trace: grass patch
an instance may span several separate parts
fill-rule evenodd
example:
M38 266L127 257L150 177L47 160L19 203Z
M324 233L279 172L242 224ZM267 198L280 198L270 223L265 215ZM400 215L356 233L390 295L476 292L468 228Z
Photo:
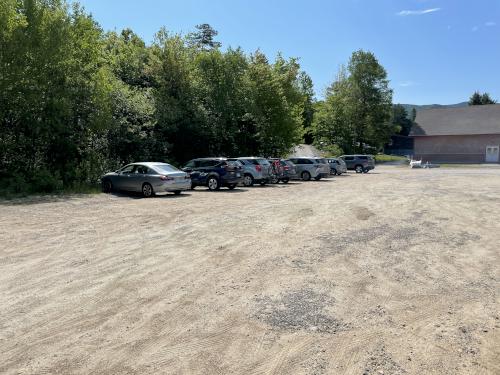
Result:
M407 160L407 158L403 156L390 155L382 154L378 154L376 155L375 156L375 160L377 163L396 162L406 162Z

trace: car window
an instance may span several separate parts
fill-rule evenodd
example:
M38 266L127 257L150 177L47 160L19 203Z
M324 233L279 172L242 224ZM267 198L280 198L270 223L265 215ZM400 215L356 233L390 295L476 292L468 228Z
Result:
M350 156L346 156L342 158L345 160L350 161L354 160L354 157Z
M129 165L124 167L119 171L122 173L132 173L135 168L135 165Z
M244 159L248 164L257 165L259 165L258 161L255 159Z
M162 173L173 172L180 171L177 168L169 164L156 164L153 168Z
M241 167L242 165L243 164L239 161L235 160L228 160L227 163L227 165L235 167Z
M199 167L212 167L220 163L220 161L216 160L200 160L199 163Z
M195 162L196 161L192 160L190 161L186 164L184 168L194 168L195 166Z
M358 158L361 160L366 160L369 158L366 156L359 156Z
M270 164L270 162L268 160L264 159L258 159L257 161L260 165L265 166L269 166Z
M148 174L148 169L147 167L142 165L137 165L134 171L135 174Z
M322 164L326 164L328 162L324 159L320 159L322 158L316 160L318 161L318 162Z

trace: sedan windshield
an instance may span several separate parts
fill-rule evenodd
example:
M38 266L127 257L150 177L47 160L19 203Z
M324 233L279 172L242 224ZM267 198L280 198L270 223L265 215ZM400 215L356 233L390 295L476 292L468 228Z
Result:
M162 173L175 172L179 171L180 170L171 165L167 164L157 164L153 166L155 170Z

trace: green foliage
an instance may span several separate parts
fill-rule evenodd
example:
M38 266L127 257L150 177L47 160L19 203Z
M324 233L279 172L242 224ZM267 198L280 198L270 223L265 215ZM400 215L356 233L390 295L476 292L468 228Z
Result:
M375 160L377 163L394 162L405 162L409 159L405 158L407 157L394 155L377 154L376 156L375 154Z
M392 109L392 122L398 130L397 132L399 135L408 136L411 130L412 124L413 126L413 122L408 116L408 114L404 106L400 104L395 104Z
M491 98L489 94L485 92L485 93L481 94L479 91L475 91L471 97L470 98L468 103L470 106L477 105L483 105L496 104L497 102Z
M0 176L10 180L12 176L20 176L26 185L37 191L46 191L58 189L63 185L67 185L77 178L77 171L82 179L88 180L98 178L90 171L84 171L82 160L94 152L95 140L105 132L111 120L111 108L108 95L109 87L102 52L101 31L90 16L84 14L76 4L70 11L64 2L55 0L4 1L0 16L0 24L7 26L0 29L0 151ZM0 184L5 183L2 177Z
M364 152L380 149L399 128L391 122L392 91L388 86L387 73L372 53L360 50L353 53L347 67L341 67L336 79L327 90L325 101L318 104L317 111L314 121L314 135L316 144L325 146L331 144L336 145L348 153L357 152Z

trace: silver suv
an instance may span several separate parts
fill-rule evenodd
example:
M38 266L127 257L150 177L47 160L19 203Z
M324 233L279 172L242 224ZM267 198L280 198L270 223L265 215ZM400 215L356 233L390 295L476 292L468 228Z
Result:
M326 159L330 165L331 174L334 175L340 175L344 173L347 173L347 167L345 162L340 158L329 158L327 159Z
M321 163L322 158L306 157L296 157L288 159L295 164L296 172L296 176L304 181L309 181L312 177L316 180L320 180L322 178L328 177L330 173L328 164L326 164L327 170L325 168L325 164Z
M258 183L261 185L266 185L270 180L271 176L271 172L272 167L268 160L264 158L258 157L240 157L236 158L228 159L229 160L236 160L240 162L243 166L243 184L248 187L253 186L254 183Z
M375 163L374 158L370 155L345 155L340 157L342 158L346 164L348 170L354 170L358 173L367 173L371 170L375 168Z

